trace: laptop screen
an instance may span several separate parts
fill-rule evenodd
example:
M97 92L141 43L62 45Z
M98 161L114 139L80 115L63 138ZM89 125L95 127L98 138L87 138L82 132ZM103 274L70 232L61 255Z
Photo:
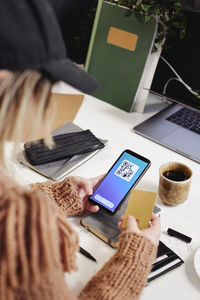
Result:
M200 111L200 93L198 97L198 95L199 91L193 91L197 93L197 96L188 91L183 85L182 90L177 88L177 85L174 84L174 88L169 89L171 90L166 90L165 93L157 93L156 91L152 90L151 89L151 93L155 94L161 97L162 97L163 101L165 99L170 101L171 102L179 103L196 110ZM179 85L181 84L179 83L178 83Z
M188 5L196 9L190 10L186 10L183 11L186 23L186 31L184 37L180 39L180 35L176 34L170 38L166 39L165 46L161 54L152 84L151 89L152 90L160 94L164 94L172 100L191 107L200 111L200 99L187 90L187 88L178 80L178 76L189 86L200 94L200 77L199 73L200 67L200 45L199 41L200 15L199 11L194 4L198 3L198 8L199 6L200 0L192 1L193 0L182 1L182 3L192 3Z

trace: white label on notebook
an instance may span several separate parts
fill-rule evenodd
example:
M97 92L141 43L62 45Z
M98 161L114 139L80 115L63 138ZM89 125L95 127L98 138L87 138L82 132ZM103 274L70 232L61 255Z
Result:
M155 276L159 274L168 269L176 264L181 261L179 258L175 260L156 270L152 272L148 275L148 279L150 279Z
M165 253L164 255L158 257L153 261L153 265L154 264L165 259L165 258L169 258L168 257Z

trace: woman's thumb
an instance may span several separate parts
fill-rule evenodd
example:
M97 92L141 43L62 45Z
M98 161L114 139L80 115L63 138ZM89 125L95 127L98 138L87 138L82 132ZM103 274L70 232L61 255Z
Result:
M127 228L129 231L132 231L136 229L137 227L137 223L136 219L132 216L127 216L126 222Z

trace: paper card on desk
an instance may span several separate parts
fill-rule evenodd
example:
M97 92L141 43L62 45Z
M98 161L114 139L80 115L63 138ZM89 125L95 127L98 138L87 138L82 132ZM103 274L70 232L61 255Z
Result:
M154 206L157 194L156 193L142 190L137 190L133 189L130 195L129 200L125 214L125 217L122 225L125 229L126 225L126 218L129 214L130 215L134 216L138 221L138 225L140 229L144 229L149 227L149 224Z
M67 122L72 122L74 119L82 103L84 96L83 94L64 94L52 93L51 95L52 99L51 103L57 107L55 109L56 111L52 125L51 130L54 130L65 124Z

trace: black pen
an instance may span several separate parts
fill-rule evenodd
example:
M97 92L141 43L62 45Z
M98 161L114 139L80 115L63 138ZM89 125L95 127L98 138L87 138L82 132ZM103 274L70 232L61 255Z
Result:
M95 262L96 262L96 260L91 254L81 247L79 245L79 252L86 257Z
M171 236L178 238L186 242L186 243L190 243L192 239L192 238L181 233L170 228L168 228L167 233Z

